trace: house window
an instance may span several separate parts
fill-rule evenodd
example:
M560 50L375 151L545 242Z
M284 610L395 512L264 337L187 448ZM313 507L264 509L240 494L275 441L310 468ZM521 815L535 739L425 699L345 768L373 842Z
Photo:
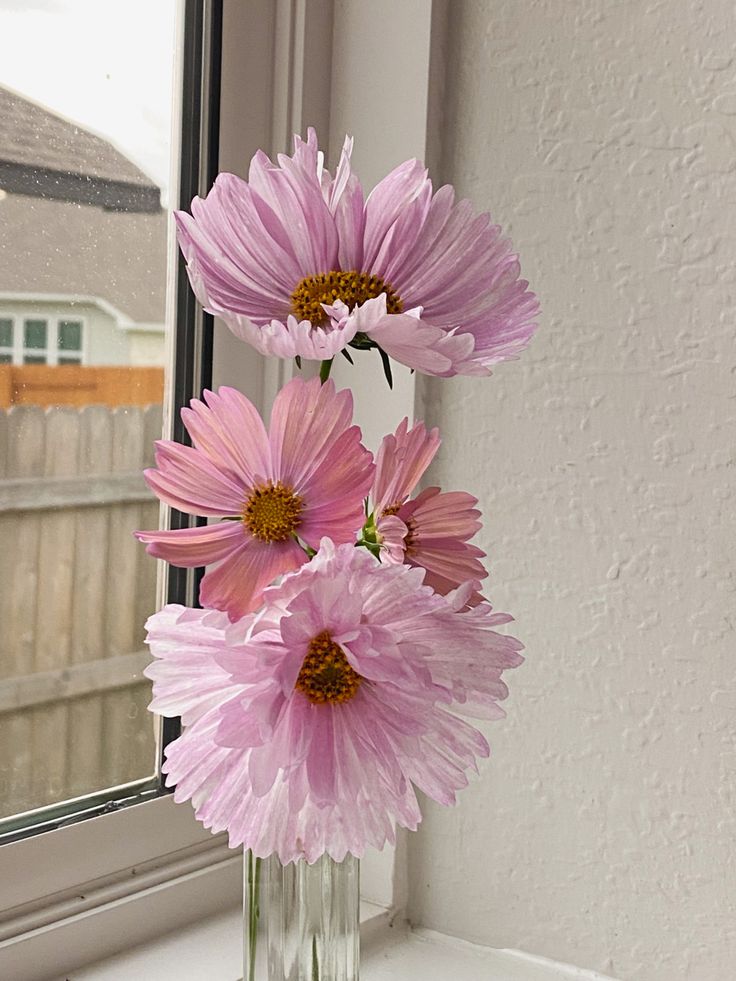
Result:
M25 319L23 325L23 360L25 364L49 364L48 347L48 321L41 319Z
M57 326L57 356L58 364L82 364L82 321L70 320L59 320Z
M12 364L13 360L13 321L9 318L0 318L0 364Z
M55 317L26 317L18 316L0 318L0 364L33 365L80 365L85 363L84 352L84 321L80 319L70 319Z

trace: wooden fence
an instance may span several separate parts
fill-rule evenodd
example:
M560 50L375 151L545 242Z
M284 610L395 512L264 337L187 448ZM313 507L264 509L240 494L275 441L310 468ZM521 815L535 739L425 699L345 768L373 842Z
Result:
M69 406L100 405L110 406L155 404L162 402L164 375L163 369L158 367L61 365L57 366L37 365L0 365L0 409L14 405Z
M158 505L142 480L141 469L152 463L152 443L161 433L161 407L100 407L43 409L37 406L17 406L0 413L0 817L150 775L154 766L154 728L146 707L150 694L141 672L149 657L144 651L144 622L155 606L156 564L132 536L133 529L157 527Z

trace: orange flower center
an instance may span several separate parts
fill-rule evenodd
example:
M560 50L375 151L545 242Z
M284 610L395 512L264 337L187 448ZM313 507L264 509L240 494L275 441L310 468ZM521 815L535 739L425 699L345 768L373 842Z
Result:
M348 701L355 696L363 679L350 665L341 647L333 641L328 631L323 631L310 641L307 653L296 681L295 689L301 692L314 704L339 703Z
M294 534L300 523L304 506L302 498L294 493L292 488L284 485L280 481L275 484L270 482L264 485L256 486L244 504L242 515L243 524L254 537L265 542L284 541Z
M323 326L328 320L321 304L332 304L341 299L350 309L385 293L387 302L387 312L391 314L401 313L403 308L401 300L395 290L380 277L354 271L333 271L302 279L295 288L291 296L292 311L299 320L309 320L313 326Z

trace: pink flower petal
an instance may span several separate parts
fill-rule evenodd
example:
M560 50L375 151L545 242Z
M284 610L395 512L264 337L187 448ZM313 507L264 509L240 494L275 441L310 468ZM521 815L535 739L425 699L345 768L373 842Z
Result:
M428 571L452 584L450 588L455 588L461 583L469 579L480 580L489 575L478 558L478 550L468 543L457 543L457 549L452 551L448 547L438 546L413 546L407 557L407 561ZM448 540L448 546L452 540Z
M362 269L363 259L363 240L365 220L363 190L357 177L351 172L350 159L353 143L352 138L346 137L335 178L329 190L328 205L334 217L339 239L338 263L341 269Z
M270 472L270 449L267 434L259 413L246 397L233 388L222 387L216 392L205 391L204 402L197 399L191 399L191 408L182 408L182 418L196 449L203 453L222 470L230 473L238 484L249 487L253 486L256 477Z
M480 512L476 507L478 499L464 492L443 492L437 487L430 487L422 491L412 503L411 515L422 539L435 538L445 539L450 538L467 540L477 533L482 526L480 520Z
M379 518L377 528L381 553L381 560L394 564L402 564L405 559L405 540L409 531L407 525L396 516L386 516Z
M346 390L337 393L332 380L322 386L318 377L306 382L296 378L283 387L276 397L271 414L270 437L273 455L273 476L292 487L299 487L306 476L322 464L333 443L352 424L352 394ZM360 434L357 430L355 443L357 448Z
M239 514L245 501L245 495L241 485L226 472L222 471L203 454L193 448L163 440L156 443L156 468L143 471L146 481L159 498L169 505L187 513L211 516L231 516Z
M351 314L347 321L359 332L365 333L391 357L402 364L425 373L440 376L454 373L454 365L469 358L473 348L472 340L469 335L465 339L460 335L453 335L411 314L386 314L386 294L381 294L379 298L368 300Z
M431 189L426 170L418 160L409 160L397 167L378 183L368 196L365 207L364 260L364 268L371 270L386 237L407 207L411 206Z
M294 570L307 561L306 555L295 541L265 543L253 538L247 537L243 545L235 552L204 576L200 585L200 601L204 607L227 611L233 621L258 608L263 591L278 575Z
M399 425L394 434L384 437L376 458L376 469L371 496L375 510L379 513L385 508L404 501L414 489L435 456L440 444L439 430L435 428L428 432L423 422L418 422L409 431L407 417Z
M154 682L154 696L149 709L167 717L181 717L184 725L190 725L216 705L231 697L234 689L229 675L223 670L219 670L213 660L214 654L222 645L224 622L228 619L223 615L213 622L211 613L188 610L180 605L168 605L149 619L146 625L149 645L155 660L143 673Z
M163 559L178 567L199 567L222 561L228 557L242 545L246 534L242 523L226 521L218 524L177 530L141 531L135 532L135 538L147 544L146 551L152 556Z

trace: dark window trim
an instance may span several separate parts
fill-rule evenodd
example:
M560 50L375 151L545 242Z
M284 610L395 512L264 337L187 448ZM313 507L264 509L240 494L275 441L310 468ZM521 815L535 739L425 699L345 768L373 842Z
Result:
M223 0L187 0L185 9L186 25L182 111L182 134L179 209L188 210L195 195L204 196L217 175L219 160L219 147ZM196 301L188 280L185 261L179 253L177 271L177 305L173 389L173 415L172 438L178 442L191 443L182 422L180 410L212 384L213 316L203 311ZM166 601L197 607L199 586L204 571L169 567ZM179 719L163 719L161 751L181 734ZM207 523L172 509L169 525L172 530Z

